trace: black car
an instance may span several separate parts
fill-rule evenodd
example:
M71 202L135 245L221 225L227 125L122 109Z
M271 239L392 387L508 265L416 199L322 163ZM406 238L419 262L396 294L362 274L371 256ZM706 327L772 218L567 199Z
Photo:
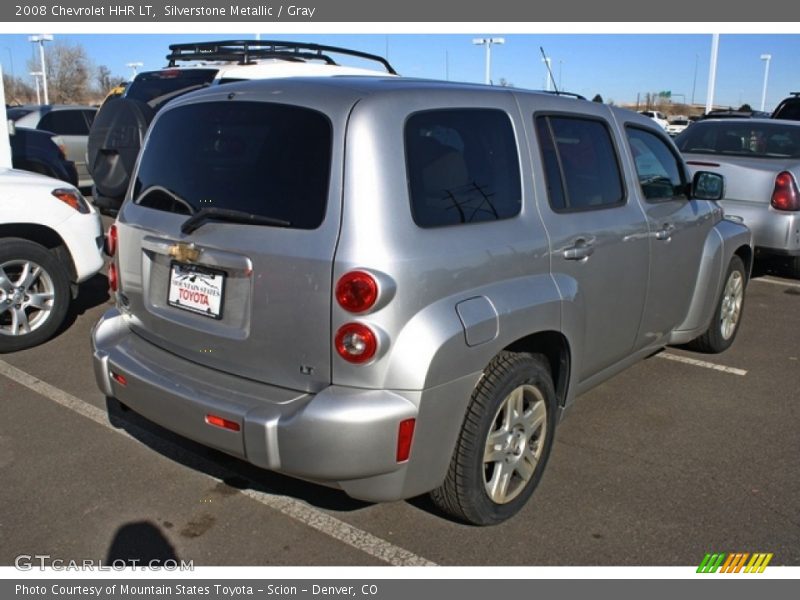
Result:
M41 174L70 183L74 186L78 186L78 176L74 162L67 160L64 150L57 142L58 136L50 132L22 127L12 127L9 135L12 155L12 166L17 169L25 170Z
M790 96L782 100L771 116L775 119L800 120L800 92L792 92Z

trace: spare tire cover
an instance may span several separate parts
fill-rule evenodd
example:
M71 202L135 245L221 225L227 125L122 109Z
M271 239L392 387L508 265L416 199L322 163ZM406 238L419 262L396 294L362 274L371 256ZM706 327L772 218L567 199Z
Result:
M100 110L96 116L89 134L87 150L87 168L92 176L98 192L109 197L122 198L126 192L142 142L154 115L154 110L145 103L134 99L120 98L112 102L107 102Z

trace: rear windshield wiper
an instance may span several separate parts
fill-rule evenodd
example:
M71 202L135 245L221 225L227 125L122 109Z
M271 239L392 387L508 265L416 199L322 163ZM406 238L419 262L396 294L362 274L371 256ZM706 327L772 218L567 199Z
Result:
M206 222L210 220L224 221L236 223L277 226L282 227L291 227L291 222L280 219L252 214L248 212L231 209L212 207L206 207L195 213L181 225L181 230L183 234L188 234L196 230Z

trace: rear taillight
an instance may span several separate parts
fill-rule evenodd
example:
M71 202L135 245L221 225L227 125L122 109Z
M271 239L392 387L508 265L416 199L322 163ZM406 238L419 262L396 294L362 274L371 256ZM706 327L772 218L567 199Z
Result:
M88 204L81 194L76 189L66 188L61 188L51 191L52 195L75 210L83 214L90 213Z
M108 268L107 275L109 287L110 291L116 292L118 288L118 277L116 265L112 262Z
M377 282L369 273L362 271L351 271L342 276L337 283L335 291L336 300L343 309L352 313L362 313L373 307L377 300L379 291Z
M363 364L373 358L377 350L378 344L377 336L367 325L353 322L345 324L337 331L334 342L338 354L346 361L356 364Z
M110 228L106 237L106 246L105 251L108 256L113 257L116 252L118 244L118 237L116 224L112 224Z
M774 209L785 211L796 211L800 210L800 194L795 179L791 173L784 171L777 175L774 188L771 199L771 204Z

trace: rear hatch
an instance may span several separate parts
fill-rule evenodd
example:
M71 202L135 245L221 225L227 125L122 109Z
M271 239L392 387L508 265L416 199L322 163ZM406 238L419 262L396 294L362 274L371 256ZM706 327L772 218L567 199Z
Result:
M211 94L212 101L184 101L161 112L149 133L131 189L131 196L118 217L119 304L131 314L131 329L150 342L187 359L226 372L283 387L314 392L330 383L331 342L330 325L332 262L338 235L341 192L341 162L342 132L335 133L332 119L317 108L239 99L239 92Z

